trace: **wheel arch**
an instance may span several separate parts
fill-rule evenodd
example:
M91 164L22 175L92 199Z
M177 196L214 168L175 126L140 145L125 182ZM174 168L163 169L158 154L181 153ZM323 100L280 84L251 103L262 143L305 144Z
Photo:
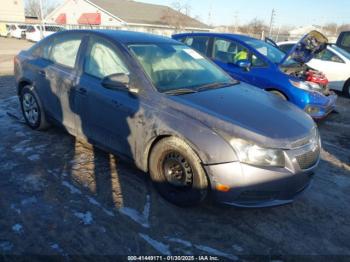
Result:
M32 81L31 81L27 79L22 79L18 82L17 87L17 95L19 96L21 93L24 87L30 85L32 86Z
M280 93L286 97L287 101L291 101L290 100L287 94L279 89L275 88L266 88L265 90L269 92L274 91L276 91Z

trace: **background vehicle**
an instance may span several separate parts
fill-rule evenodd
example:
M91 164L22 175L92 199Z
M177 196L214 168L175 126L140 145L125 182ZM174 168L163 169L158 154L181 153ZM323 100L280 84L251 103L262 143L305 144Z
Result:
M15 59L15 72L19 98L25 120L31 128L41 130L47 128L49 120L60 123L71 133L120 156L128 158L144 171L149 172L155 186L162 196L173 203L184 206L199 203L208 195L209 187L220 202L242 206L269 206L289 203L302 191L308 187L314 170L319 162L320 140L316 126L312 119L297 107L259 89L236 81L209 60L187 46L168 38L128 31L90 30L60 32L44 39L27 51L22 51Z
M308 66L324 73L329 81L329 87L332 89L343 92L345 95L350 97L350 53L336 45L331 44L327 46L327 49L316 55L312 60L307 63ZM282 42L277 44L281 50L286 53L290 52L297 42Z
M4 23L0 23L0 36L4 37L8 37L9 35L9 25L8 25Z
M9 28L10 28L10 35L11 37L19 39L24 38L26 29L27 27L26 25L16 24L11 24Z
M30 41L37 42L41 40L41 39L53 34L53 33L61 31L65 30L64 29L64 28L57 26L47 25L41 26L43 25L30 25L32 26L28 26L26 33L26 39Z
M350 31L343 31L345 32L341 32L337 40L336 45L345 50L348 52L350 52Z
M316 119L323 118L329 114L334 109L337 97L335 94L329 92L326 86L316 84L306 81L308 68L304 66L306 60L311 59L310 55L304 50L295 53L285 54L277 48L263 41L243 35L208 33L190 33L186 34L173 35L173 39L179 40L197 50L210 58L217 64L236 79L243 81L261 88L295 104ZM304 38L305 42L316 37L313 35L309 35ZM319 45L314 47L315 50L323 45L319 40ZM327 39L320 37L322 41Z

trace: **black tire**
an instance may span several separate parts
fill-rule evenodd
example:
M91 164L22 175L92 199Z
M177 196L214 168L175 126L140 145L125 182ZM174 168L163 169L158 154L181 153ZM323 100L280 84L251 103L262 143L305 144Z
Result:
M50 126L47 120L44 109L40 100L39 97L35 91L34 87L28 85L23 88L20 94L20 103L22 111L22 113L26 122L28 126L34 130L45 130ZM28 110L28 106L27 99L31 99L32 103L32 114L30 114ZM36 117L33 116L35 115Z
M288 100L286 96L282 93L276 90L271 90L267 91L269 92L281 98L282 98L282 99L287 101Z
M204 201L208 193L208 180L199 158L189 145L180 139L175 137L171 137L160 140L154 147L150 155L149 166L150 175L153 183L158 192L167 200L175 205L184 207L197 205ZM177 175L182 178L174 178ZM175 172L173 172L175 166ZM172 179L168 177L173 177Z
M346 97L350 98L350 78L345 84L343 90L343 95Z

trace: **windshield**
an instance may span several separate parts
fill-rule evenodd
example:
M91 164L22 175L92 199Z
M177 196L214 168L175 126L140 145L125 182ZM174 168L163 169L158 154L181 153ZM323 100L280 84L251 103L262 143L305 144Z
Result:
M350 53L343 49L335 45L331 45L331 47L345 57L350 60Z
M212 63L195 51L185 45L171 44L165 43L167 44L133 44L128 46L137 59L159 92L166 92L181 89L199 90L200 87L218 84L231 84L235 83L233 79Z
M258 51L258 52L266 57L272 62L276 64L280 63L283 59L285 56L285 54L280 50L272 45L260 40L255 39L245 41L246 45L247 44Z

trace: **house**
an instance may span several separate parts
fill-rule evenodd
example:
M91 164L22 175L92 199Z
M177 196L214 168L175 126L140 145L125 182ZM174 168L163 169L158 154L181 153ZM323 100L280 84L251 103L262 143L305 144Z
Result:
M145 3L129 0L67 0L46 17L45 23L54 23L64 25L69 28L94 28L117 29L138 31L143 32L147 32L164 35L170 35L175 32L186 31L203 31L205 32L210 30L209 26L197 20L178 12L171 8L166 6Z
M0 17L0 21L3 22L16 22L21 23L25 22L25 16L24 5L23 0L1 0Z

